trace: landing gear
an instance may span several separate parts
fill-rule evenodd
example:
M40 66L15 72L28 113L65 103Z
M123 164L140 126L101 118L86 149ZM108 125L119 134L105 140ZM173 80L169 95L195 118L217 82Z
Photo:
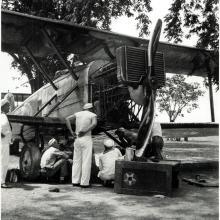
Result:
M20 158L20 166L21 176L23 179L30 180L35 180L39 177L40 173L40 167L41 153L39 147L37 146L33 143L28 143L27 145L23 147Z

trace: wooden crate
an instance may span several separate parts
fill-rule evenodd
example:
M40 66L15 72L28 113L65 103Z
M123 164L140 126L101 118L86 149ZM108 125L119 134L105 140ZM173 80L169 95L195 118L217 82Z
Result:
M179 161L170 161L166 160L155 163L151 162L147 162L127 161L118 160L116 162L114 191L117 193L128 194L141 195L156 194L160 194L170 196L172 196L173 189L178 188L179 184L178 175L179 171L180 163Z

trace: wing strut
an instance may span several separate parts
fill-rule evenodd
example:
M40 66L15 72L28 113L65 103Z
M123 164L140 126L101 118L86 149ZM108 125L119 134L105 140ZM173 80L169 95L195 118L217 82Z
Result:
M75 90L78 86L78 84L76 84L73 88L68 91L62 99L63 100L59 100L56 104L45 116L46 117L48 117L61 103Z
M43 78L47 80L55 90L59 90L58 89L57 87L47 74L46 72L41 66L33 55L30 49L26 46L25 47L26 51L30 57L31 59L39 70L43 77Z
M120 146L123 148L124 147L122 143L112 135L107 131L103 128L102 132L104 133L110 138L114 141Z
M104 50L108 56L109 56L112 61L113 59L114 61L115 57L110 50L106 42L104 45Z
M47 105L51 103L51 101L57 97L57 94L53 95L55 96L51 96L53 97L41 107L38 112L37 111L34 115L35 118L41 111L42 113L42 111Z
M78 80L78 76L73 72L72 68L70 68L70 67L63 57L60 51L56 46L54 42L52 40L47 31L44 28L42 29L41 30L49 44L53 47L52 48L57 55L60 60L67 69L68 69L72 76L76 81Z

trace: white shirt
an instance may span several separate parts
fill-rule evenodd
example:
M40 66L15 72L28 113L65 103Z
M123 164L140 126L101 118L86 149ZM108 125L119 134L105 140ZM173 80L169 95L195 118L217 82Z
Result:
M154 122L152 130L151 137L155 136L159 136L162 137L162 131L161 126L159 122Z
M44 167L51 168L52 168L55 163L57 159L57 154L59 154L59 152L62 156L62 152L58 149L54 147L51 146L51 147L44 152L41 159L41 163L40 164L41 168L46 168Z
M93 118L97 115L89 111L85 110L83 111L82 111L75 113L76 119L76 127L75 131L77 135L79 132L84 130L88 128L91 124ZM83 136L91 136L91 131L89 131Z
M114 148L114 149L106 153L102 153L99 158L99 161L100 171L98 175L98 177L103 176L105 180L112 179L113 179L115 174L115 161L119 159L122 155L120 151L116 148Z
M2 113L1 114L0 122L1 124L1 133L4 133L2 134L6 136L2 138L2 142L4 141L5 143L5 141L9 143L10 143L12 137L12 133L10 125L6 114Z

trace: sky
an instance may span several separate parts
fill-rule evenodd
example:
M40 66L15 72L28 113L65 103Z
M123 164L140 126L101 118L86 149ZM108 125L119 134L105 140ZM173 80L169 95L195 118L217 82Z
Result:
M185 111L183 112L185 116L184 118L180 117L176 118L176 122L210 122L211 120L209 94L208 90L204 88L203 83L203 78L201 77L191 76L193 77L187 77L187 82L200 82L202 89L206 91L204 96L199 98L198 102L199 104L199 109L193 110L190 114ZM154 26L159 18L163 20L164 16L167 14L173 0L152 0L151 7L152 5L153 11L148 15L151 21L150 30L153 30ZM138 38L138 32L136 28L136 21L131 18L122 17L116 20L114 19L112 23L112 30L119 33L133 36ZM215 89L213 86L214 101L215 121L219 123L219 114L220 110L219 101L219 91L215 93ZM196 46L196 36L190 39L184 40L181 44L189 46ZM162 121L166 122L170 121L166 113L158 113L158 121ZM167 41L163 32L164 25L163 23L160 39L160 41Z
M12 60L10 56L5 53L0 52L0 56L1 72L0 86L1 92L6 92L8 91L16 93L30 93L30 86L26 82L28 81L26 77L21 77L19 73L15 69L11 68L10 64ZM185 112L185 118L177 118L176 122L211 122L210 109L209 98L209 94L207 89L203 88L206 92L204 96L199 99L199 108L195 110L190 114ZM117 19L113 19L111 27L112 31L124 34L133 36L138 37L138 32L136 28L136 21L132 18L121 17ZM172 0L152 0L151 7L152 5L153 11L148 15L151 21L150 30L152 30L156 21L160 18L163 20L164 17L168 12L169 7L171 6ZM218 100L219 98L219 92L215 92L215 89L213 89L214 94L215 114L216 122L219 122L219 115L218 113L220 109ZM196 42L196 38L193 38L189 40L184 40L182 44L189 46L195 46ZM188 77L186 81L193 82L200 82L202 87L203 78L199 77ZM158 121L165 122L169 121L168 117L165 112L164 114L158 113ZM161 33L160 41L167 41L164 36L163 30Z

